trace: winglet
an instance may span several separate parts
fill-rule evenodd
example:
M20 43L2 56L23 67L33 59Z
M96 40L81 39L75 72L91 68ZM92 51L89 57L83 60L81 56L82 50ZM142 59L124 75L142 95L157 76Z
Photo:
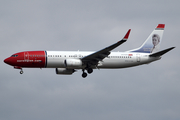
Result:
M127 40L129 36L131 30L130 28L124 37L123 40Z

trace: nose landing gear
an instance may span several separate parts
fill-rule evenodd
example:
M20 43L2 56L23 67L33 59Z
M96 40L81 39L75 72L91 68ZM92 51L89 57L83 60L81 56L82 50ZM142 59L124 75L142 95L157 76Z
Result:
M20 69L20 71L21 69L20 74L24 74L23 73L22 67L16 66L13 67L16 69Z
M23 70L22 71L21 69L20 74L23 74Z

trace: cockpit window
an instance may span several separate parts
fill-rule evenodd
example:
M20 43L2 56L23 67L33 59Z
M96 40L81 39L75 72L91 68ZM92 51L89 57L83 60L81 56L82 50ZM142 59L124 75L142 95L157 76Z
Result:
M17 57L19 55L13 55L10 57Z

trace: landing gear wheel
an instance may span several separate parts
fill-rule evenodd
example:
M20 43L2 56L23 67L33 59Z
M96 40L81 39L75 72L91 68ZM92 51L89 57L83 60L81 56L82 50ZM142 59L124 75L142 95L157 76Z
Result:
M83 72L82 76L83 78L87 77L87 73L85 72Z
M87 71L90 75L93 71L93 69L92 68L88 68Z
M23 71L20 71L20 74L23 74Z

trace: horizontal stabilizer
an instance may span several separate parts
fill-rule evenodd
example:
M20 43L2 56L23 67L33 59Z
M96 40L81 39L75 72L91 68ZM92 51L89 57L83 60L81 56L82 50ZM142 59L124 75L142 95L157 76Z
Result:
M176 47L172 47L167 49L166 49L159 52L154 53L148 56L152 57L159 57L166 53L175 48Z

